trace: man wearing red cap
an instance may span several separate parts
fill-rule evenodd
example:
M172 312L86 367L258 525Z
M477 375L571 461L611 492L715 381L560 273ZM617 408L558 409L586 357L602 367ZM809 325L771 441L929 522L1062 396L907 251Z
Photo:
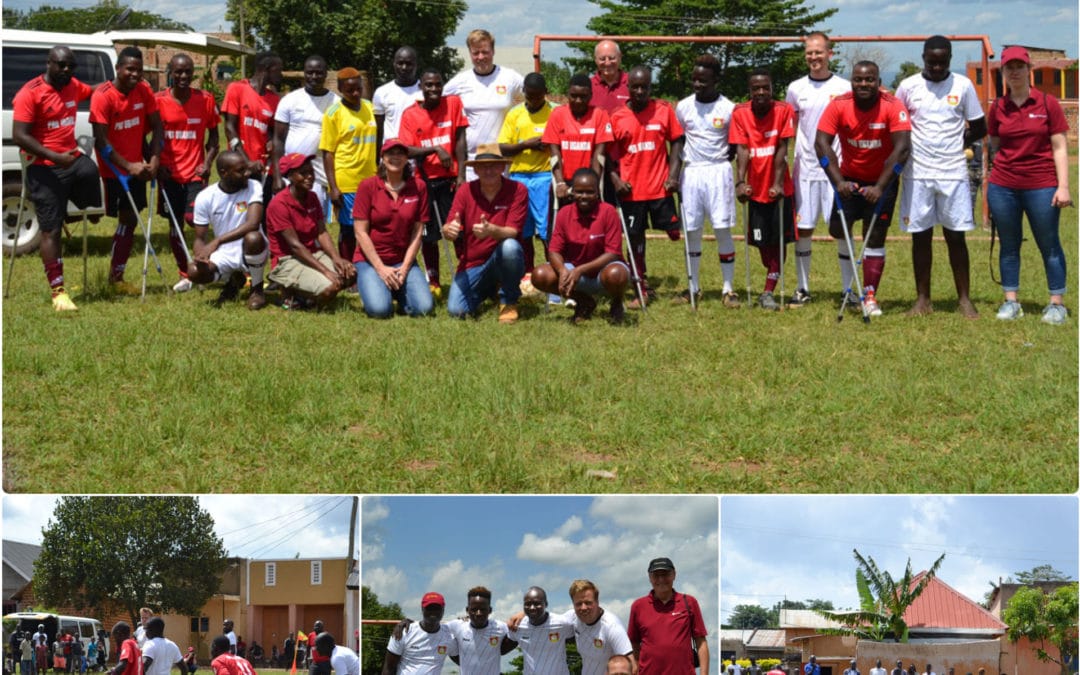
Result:
M676 571L670 558L662 557L649 561L648 574L652 589L650 594L634 601L631 607L628 632L639 667L639 675L694 675L695 669L691 647L698 657L701 675L708 675L709 653L706 638L707 633L698 603L694 597L676 592L673 587Z
M445 600L441 594L429 591L421 599L422 621L405 626L400 637L392 636L388 644L382 671L383 675L391 675L397 673L401 675L439 675L447 656L455 657L459 653L457 643L449 628L441 623L444 614Z

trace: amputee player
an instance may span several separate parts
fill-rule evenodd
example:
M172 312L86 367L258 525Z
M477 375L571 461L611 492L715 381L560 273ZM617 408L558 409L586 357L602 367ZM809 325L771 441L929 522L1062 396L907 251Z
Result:
M456 619L449 622L448 626L458 645L458 655L451 657L455 664L459 665L463 675L498 675L500 671L500 658L517 647L517 642L509 638L506 624L497 620L489 619L492 611L490 590L482 586L468 589L466 611L469 620Z
M950 39L936 34L925 41L922 55L924 70L902 81L895 94L909 111L911 127L911 156L904 169L901 199L901 220L904 230L912 234L912 252L917 298L908 315L925 315L933 311L930 295L933 232L936 222L942 225L958 299L958 311L967 318L978 318L978 313L970 299L970 264L965 232L975 229L965 149L986 135L987 125L974 85L966 76L950 72L952 49Z
M690 262L690 289L675 297L677 301L689 303L691 292L701 298L701 288L699 280L704 223L707 217L715 233L723 282L723 303L725 307L738 308L741 303L732 286L735 266L735 248L731 233L736 221L734 185L729 150L729 134L734 103L717 90L721 64L715 56L708 54L696 58L691 80L694 94L678 102L675 115L685 132L681 181L682 215L685 221Z
M645 236L649 221L654 229L664 229L671 240L679 240L681 232L672 194L678 188L684 133L672 106L664 100L651 98L652 75L648 68L638 66L631 70L628 77L630 97L626 106L618 108L612 115L613 144L610 152L612 161L607 168L619 200L629 233L630 249L647 298L651 299L656 294L648 287L646 275ZM641 299L635 297L629 308L637 309Z
M569 671L566 661L566 641L574 638L574 621L565 615L556 615L549 613L546 592L542 588L534 586L528 589L523 599L524 620L518 625L517 631L510 636L517 640L524 657L524 675L568 675Z
M48 51L44 73L23 85L14 98L12 140L25 152L33 156L33 161L27 168L26 182L30 199L33 203L41 232L40 254L52 297L53 308L57 311L73 311L77 309L65 289L61 232L69 199L79 208L96 207L101 205L98 168L78 149L75 138L76 108L79 102L91 97L93 89L73 76L77 64L74 54L69 47L58 45Z
M533 269L535 257L533 237L538 236L545 245L550 236L548 226L552 175L550 150L543 144L542 137L554 107L546 100L547 84L541 73L531 73L524 78L525 101L515 106L508 112L498 138L500 150L504 156L512 158L509 170L509 177L525 185L528 192L528 208L526 220L521 235L521 242L524 253L525 273L527 280Z
M318 181L318 166L324 166L328 197L336 212L339 225L338 254L346 260L353 260L356 246L353 212L355 195L360 182L376 174L377 126L372 104L361 97L362 77L359 70L348 66L337 73L341 98L326 109L321 126L321 133L317 145L322 159L312 163L316 170L316 185ZM326 202L320 196L320 203L325 209Z
M468 122L466 136L468 159L474 159L480 144L496 143L507 112L513 104L514 99L523 95L523 76L516 71L494 63L495 39L487 30L477 29L468 34L466 41L472 65L451 78L446 84L444 94L460 96ZM467 170L466 178L471 181L477 176Z
M281 86L283 65L282 59L272 52L263 52L255 56L255 70L252 77L230 83L226 90L221 109L225 122L225 133L229 149L242 151L250 161L253 177L264 182L264 190L268 196L272 194L274 170L271 166L274 115L280 100L277 90Z
M310 55L305 60L303 66L304 87L290 92L281 98L274 115L273 133L274 137L272 162L278 162L283 154L296 153L307 155L316 155L313 165L316 175L314 191L324 209L328 211L327 198L327 180L323 156L318 153L325 112L338 101L338 95L326 88L327 66L325 58L319 55ZM275 193L283 187L278 176L274 188Z
M533 285L541 291L570 298L576 302L572 323L579 323L589 320L597 305L595 295L606 294L611 298L610 317L614 323L624 319L623 297L630 283L630 271L622 260L622 233L618 215L611 205L600 201L598 176L591 168L579 168L573 177L573 196L575 203L558 211L548 252L549 263L537 267L533 276Z
M445 608L445 600L441 594L434 592L428 592L421 599L422 620L405 625L399 624L400 632L396 629L387 646L382 673L386 675L439 675L447 656L457 656L459 652L456 640L449 627L441 623Z
M569 199L569 181L579 169L590 168L599 175L602 171L601 159L604 155L606 146L613 141L610 118L606 110L592 104L592 87L588 75L576 74L569 80L567 94L568 104L553 109L541 140L549 146L553 165L552 173L556 184L556 195L560 201Z
M729 141L738 146L738 179L735 185L736 197L743 202L749 201L749 222L746 227L749 243L757 247L767 274L764 290L757 303L762 309L775 310L781 309L773 294L779 275L782 257L786 255L786 243L794 234L793 186L786 160L789 139L795 137L794 112L788 103L774 100L771 76L766 68L756 68L749 77L750 101L738 104L732 116L732 126ZM782 219L783 241L780 233Z
M250 309L259 309L266 304L262 290L263 268L267 259L267 243L259 228L264 212L262 184L249 177L247 157L236 151L224 151L215 159L220 182L211 185L196 196L193 212L195 235L192 253L193 259L188 268L188 277L194 283L204 284L224 280L225 285L218 299L219 303L235 299L245 282L245 274L251 274L252 288L248 303ZM213 239L207 239L212 229Z
M443 236L454 244L458 259L458 264L447 302L447 311L451 316L460 317L477 314L484 299L497 295L499 304L498 321L503 324L513 324L518 320L517 302L521 294L519 283L524 267L522 248L518 240L526 217L528 196L524 184L502 177L509 161L500 154L498 144L484 144L479 148L475 158L469 162L479 177L457 190L449 212L451 217L442 227Z
M429 201L432 211L423 239L422 250L430 287L435 298L441 297L438 244L442 236L439 226L447 221L455 189L465 182L465 164L467 152L466 130L469 124L460 97L451 95L443 96L443 81L441 73L433 68L428 68L420 75L423 100L405 110L399 130L399 139L409 147L409 156L415 160L422 179L427 183Z
M378 148L388 139L398 138L400 122L405 109L422 100L423 96L420 90L420 83L417 77L417 56L415 48L406 45L401 47L395 52L393 60L394 79L382 85L375 90L372 101L378 132Z
M172 288L177 292L185 292L193 288L187 273L188 264L183 237L183 224L192 224L195 196L206 187L219 149L218 126L220 118L214 97L203 90L190 86L194 76L194 62L188 54L177 53L170 60L171 87L156 93L156 101L163 128L164 144L160 158L159 181L162 199L158 209L159 215L169 219L169 205L177 219L176 228L169 227L169 241L181 278Z
M830 71L830 61L833 56L831 41L823 32L812 32L804 40L804 55L810 73L789 84L785 101L794 108L797 120L797 130L793 176L795 187L796 225L801 231L795 243L797 287L790 301L792 305L800 305L811 301L810 284L812 233L819 218L827 219L833 208L833 190L825 173L821 167L815 151L815 143L818 122L828 103L834 98L851 91L851 82ZM834 142L833 149L839 158L843 155L838 142Z
M99 85L91 97L90 118L93 128L100 172L105 181L105 200L106 214L119 220L113 239L109 280L115 292L137 295L138 289L122 280L133 243L138 217L126 195L123 186L103 160L108 160L121 171L130 176L129 189L139 212L146 207L146 183L156 177L160 159L162 130L155 97L150 87L143 79L143 61L141 51L134 47L125 47L118 55L115 80ZM143 150L148 132L151 138L148 154Z
M219 635L213 639L210 649L211 661L211 668L215 675L256 675L250 662L234 653L235 647L230 641L228 635Z
M815 146L819 159L827 159L826 173L840 197L849 229L853 232L855 221L861 219L864 225L864 238L878 201L883 200L875 226L867 243L863 263L864 312L871 316L881 316L881 311L876 298L885 262L885 241L898 187L893 179L895 165L906 163L910 150L910 121L904 104L890 94L881 91L878 65L871 61L859 61L853 68L851 93L836 98L828 105L819 122ZM837 242L843 289L850 289L853 271L844 239L839 213L834 205L830 221L830 233ZM842 157L838 160L832 148L833 138L839 138L843 149Z
M146 640L142 648L142 656L143 672L147 675L168 675L175 666L182 675L187 675L183 657L177 645L172 641L164 637L165 621L160 617L153 617L145 624L145 632Z

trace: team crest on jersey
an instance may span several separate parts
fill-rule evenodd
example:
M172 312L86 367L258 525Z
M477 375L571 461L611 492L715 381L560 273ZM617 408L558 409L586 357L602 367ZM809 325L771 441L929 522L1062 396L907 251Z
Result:
M237 213L245 213L247 209L247 201L241 201L237 202L235 206Z
M440 655L446 655L447 651L447 649L446 645L439 645L437 648L437 653Z
M598 649L602 649L603 647L603 640L599 638L594 638L593 643L594 647Z
M715 128L723 128L725 123L724 118L720 117L714 117L712 120L712 126Z
M959 101L959 97L956 95L947 95L947 101L948 105L953 106L958 105Z
M554 642L552 643L558 642L560 638L560 634L557 632L551 632L548 636L549 642Z
M499 638L495 636L491 636L493 637L489 637L489 645L493 647L497 646L499 643Z
M505 85L497 85L495 89L497 94L501 95L505 95L507 93L507 89Z

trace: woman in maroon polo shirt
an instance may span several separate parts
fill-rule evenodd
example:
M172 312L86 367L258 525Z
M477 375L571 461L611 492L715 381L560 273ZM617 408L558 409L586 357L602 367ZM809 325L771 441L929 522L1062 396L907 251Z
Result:
M1023 214L1027 215L1032 234L1043 258L1050 298L1042 316L1042 322L1054 325L1063 324L1069 315L1061 300L1066 288L1066 261L1059 237L1059 221L1061 209L1072 205L1069 189L1066 131L1068 126L1060 105L1055 98L1032 88L1030 84L1030 58L1025 47L1014 46L1003 49L1001 61L1007 93L992 104L988 116L988 127L992 146L996 151L986 196L992 217L1001 238L999 259L1001 282L1006 299L997 312L997 319L1013 320L1024 316L1018 299Z
M412 173L405 144L395 138L384 142L381 151L381 161L376 175L362 181L358 188L352 210L358 245L353 260L357 273L357 287L362 299L365 313L372 318L389 318L393 311L393 300L397 301L401 312L411 316L430 315L433 311L433 299L424 272L415 264L429 210L426 184Z

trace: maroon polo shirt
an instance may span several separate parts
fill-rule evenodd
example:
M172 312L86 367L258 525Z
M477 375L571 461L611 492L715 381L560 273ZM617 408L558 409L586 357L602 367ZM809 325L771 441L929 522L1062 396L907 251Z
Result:
M649 595L635 600L631 607L627 633L632 643L640 643L639 675L695 675L691 651L691 637L705 637L707 633L696 598L675 591L670 602L660 604L651 590Z
M472 225L481 221L481 217L486 215L489 222L502 227L511 227L520 234L526 217L528 206L527 189L522 183L503 177L501 189L491 201L485 198L481 190L479 178L457 189L450 211L450 219L458 216L463 230L454 242L459 261L457 272L481 265L491 256L500 241L493 238L477 239L472 232Z
M396 200L392 196L383 179L376 175L362 181L356 193L352 214L355 222L365 221L369 223L368 232L380 261L386 265L395 265L402 262L410 241L415 223L428 221L428 201L426 184L415 176L406 181ZM352 262L369 262L358 245Z
M999 138L999 145L990 176L989 182L1011 189L1031 189L1057 187L1056 171L1054 166L1050 136L1057 133L1067 133L1068 125L1058 99L1032 88L1026 101L1020 107L1007 97L1001 97L992 104L987 119L989 136Z
M590 214L582 214L576 204L569 205L558 211L549 250L561 255L565 262L578 266L591 262L605 253L611 253L621 258L622 235L620 222L613 206L600 201Z
M591 81L592 95L590 104L605 110L610 114L620 107L625 106L629 99L628 82L628 73L623 70L619 70L619 77L614 86L608 85L602 78L598 72L593 74Z
M290 228L294 230L301 242L309 251L314 252L319 248L316 242L324 216L318 197L312 191L308 193L304 204L300 204L293 196L289 188L285 188L275 195L266 210L266 222L271 254L271 266L276 268L279 258L294 255L291 248L280 233Z

